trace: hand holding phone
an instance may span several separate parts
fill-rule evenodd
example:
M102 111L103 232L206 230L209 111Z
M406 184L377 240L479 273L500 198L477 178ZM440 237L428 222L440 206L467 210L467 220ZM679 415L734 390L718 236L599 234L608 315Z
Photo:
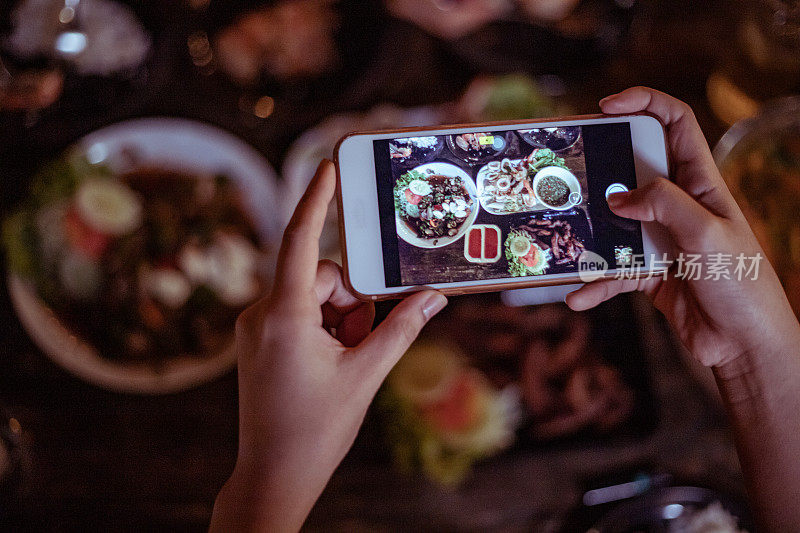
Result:
M340 141L336 153L339 176L340 225L346 278L353 291L366 299L382 299L429 287L451 294L571 283L618 275L623 268L633 277L667 266L668 239L661 225L622 218L610 211L608 195L645 186L669 174L664 128L658 119L647 113L622 116L589 116L550 120L420 128L351 134Z
M240 452L235 471L217 498L211 530L227 530L234 527L298 529L351 442L377 386L426 320L443 302L426 313L433 293L418 293L402 302L371 336L383 341L369 343L358 358L347 346L366 337L371 317L369 304L359 304L341 285L336 267L328 263L316 264L318 239L333 186L330 168L323 164L286 233L275 292L246 311L237 325L241 419ZM800 329L771 266L765 260L759 277L745 282L702 280L693 283L678 279L634 281L601 280L586 285L567 299L572 308L588 308L624 290L647 290L695 356L708 366L713 364L733 422L754 508L759 509L764 527L776 529L800 522L796 504L800 490L797 458L800 452L797 428L798 399L796 347L800 341ZM676 160L675 183L653 177L646 186L638 179L639 169L662 164L666 176L666 158L646 161L643 168L634 164L639 190L612 201L613 209L627 225L622 235L636 234L636 220L642 220L643 245L650 226L665 225L682 251L764 254L714 166L708 147L689 107L652 89L633 88L600 103L605 113L631 113L646 110L660 117L668 128L668 141ZM367 223L380 224L377 173L369 170L370 158L355 167L346 166L340 149L340 177L364 192L340 185L340 209L344 203L346 256L352 268L362 251L384 277L380 232L371 233ZM466 245L465 255L485 260L474 265L495 264L484 240L495 231L480 227L481 252ZM413 285L390 286L380 277L383 288L371 296L375 298L420 289ZM362 249L353 246L360 229L367 239L375 238L378 245ZM349 314L357 326L344 338L341 313ZM499 280L479 279L472 287L489 291ZM354 277L350 283L371 290L377 282ZM336 325L342 344L321 327ZM431 275L439 275L451 266L445 263ZM415 195L424 196L425 188L415 184ZM402 138L393 133L378 140ZM462 290L459 286L442 284L446 289ZM372 264L353 273L370 272ZM360 182L354 171L367 173ZM505 225L496 224L504 239ZM457 239L440 248L460 243Z
M690 107L681 101L649 88L635 87L601 101L601 109L607 113L630 113L644 110L659 116L667 127L669 147L675 162L674 181L659 180L629 193L609 197L613 212L627 219L658 223L668 231L682 258L672 276L635 280L603 280L588 284L566 298L568 305L577 310L589 309L621 292L637 290L646 292L671 323L685 345L698 361L707 366L721 367L743 354L756 354L778 349L788 340L797 337L798 326L779 281L715 164L707 143ZM727 275L715 275L709 268L716 258L730 260ZM696 258L700 268L693 271L685 263L690 258ZM750 272L735 272L740 258Z
M235 346L238 358L239 386L239 453L234 471L217 498L210 531L299 531L313 504L354 439L372 399L391 368L404 353L428 320L446 305L446 298L433 291L421 292L403 300L373 332L374 305L358 300L344 288L338 264L318 258L319 240L335 185L334 168L328 160L322 162L285 231L279 255L275 283L271 293L247 308L237 320Z

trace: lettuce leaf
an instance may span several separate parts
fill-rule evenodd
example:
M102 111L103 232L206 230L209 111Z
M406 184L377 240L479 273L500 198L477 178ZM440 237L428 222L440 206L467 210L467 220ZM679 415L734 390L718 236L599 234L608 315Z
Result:
M35 281L40 289L45 286L52 285L53 281L48 279L39 249L39 236L35 221L40 208L70 197L75 193L81 182L90 177L108 177L112 175L110 169L102 165L93 165L82 155L68 154L42 166L31 180L30 193L26 201L3 221L1 241L6 254L10 270L24 277Z
M547 166L557 166L569 170L565 162L565 159L556 155L553 151L547 148L541 148L536 151L536 159L528 165L529 171L530 173L534 173Z
M395 183L394 190L394 198L395 210L402 216L408 216L406 209L407 209L408 203L405 195L405 191L411 182L418 179L427 181L427 176L419 171L411 170L400 176Z

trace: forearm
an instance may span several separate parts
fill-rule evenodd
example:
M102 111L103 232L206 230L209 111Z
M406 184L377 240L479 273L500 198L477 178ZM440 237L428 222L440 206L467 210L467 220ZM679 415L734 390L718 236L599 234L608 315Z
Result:
M239 465L221 490L216 500L211 522L210 532L295 532L300 529L325 484L326 479L320 480L310 464L307 470L288 475L284 472L270 471L251 466L245 467ZM310 475L314 480L303 479Z
M723 366L714 368L714 373L734 430L737 448L753 509L764 531L800 531L800 427L800 334L796 327L779 346L759 353L746 353Z

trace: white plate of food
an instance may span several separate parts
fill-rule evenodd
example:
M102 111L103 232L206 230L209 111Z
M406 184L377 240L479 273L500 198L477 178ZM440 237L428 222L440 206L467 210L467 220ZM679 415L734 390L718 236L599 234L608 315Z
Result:
M476 177L478 197L484 210L492 214L501 215L532 211L536 209L538 203L532 187L532 176L530 176L526 159L506 159L499 161L491 161L480 169Z
M484 162L490 159L501 157L503 153L507 150L513 137L513 133L509 131L495 134L491 132L487 132L465 133L457 135L451 135L447 137L447 144L453 154L460 158L472 163L479 163Z
M233 326L239 311L266 291L282 226L274 172L262 155L241 140L215 127L187 120L168 118L146 118L119 123L89 134L37 174L28 203L6 221L4 229L10 268L9 285L11 300L23 326L48 357L73 374L100 387L121 392L145 394L173 393L208 381L235 367L236 355L232 349Z
M534 177L542 168L557 167L566 168L565 160L548 149L534 149L529 155L521 159L503 159L489 162L480 169L476 177L478 195L483 209L492 214L499 215L504 215L550 209L548 205L540 201L536 195L533 183Z
M396 182L394 188L396 226L398 235L409 244L423 248L436 248L446 246L460 239L474 222L479 210L476 186L468 174L461 168L450 163L434 162L421 165L401 175Z

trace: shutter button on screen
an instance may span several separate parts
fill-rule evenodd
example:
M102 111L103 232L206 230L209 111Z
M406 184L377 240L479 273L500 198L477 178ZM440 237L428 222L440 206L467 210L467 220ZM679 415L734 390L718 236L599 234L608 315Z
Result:
M623 192L627 192L629 189L624 184L620 183L613 183L606 188L605 195L606 199L608 199L609 195L616 193Z

